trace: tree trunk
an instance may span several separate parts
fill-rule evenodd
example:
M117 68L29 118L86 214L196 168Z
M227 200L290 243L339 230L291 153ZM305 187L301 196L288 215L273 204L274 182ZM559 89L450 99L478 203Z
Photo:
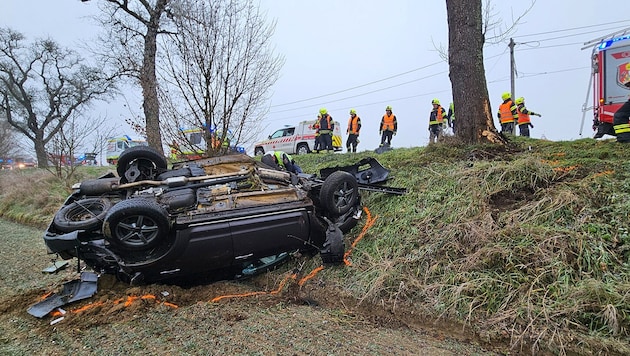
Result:
M145 117L147 141L148 145L161 151L163 150L160 127L158 95L157 90L156 67L155 63L156 59L157 45L157 28L153 28L149 27L145 36L145 44L143 60L143 64L140 77L140 83L142 88L144 101L143 106Z
M35 140L33 140L34 147L36 155L38 168L48 168L48 157L46 152L45 145L43 137L43 132L36 132L35 136Z
M455 112L457 119L457 135L464 143L473 144L487 141L496 142L504 142L503 138L499 135L495 127L487 87L483 57L483 47L485 39L482 30L482 0L446 0L449 36L449 66Z

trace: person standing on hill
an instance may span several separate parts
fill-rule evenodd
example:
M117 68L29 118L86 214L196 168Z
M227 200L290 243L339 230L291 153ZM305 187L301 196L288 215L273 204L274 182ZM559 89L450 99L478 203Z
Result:
M613 117L613 125L617 139L617 142L624 143L630 143L630 97L615 113ZM630 75L624 79L623 85L628 88L630 88Z
M519 131L521 136L530 137L529 127L534 128L533 124L531 124L530 115L535 116L541 117L541 114L528 110L525 106L524 99L523 97L520 97L515 100L517 106Z
M379 129L379 135L381 135L381 141L380 146L387 145L388 147L392 145L391 144L392 137L396 135L397 129L397 120L396 116L392 112L392 107L387 105L385 114L382 118Z
M321 117L321 113L317 115L317 119L315 122L312 127L315 131L315 139L313 151L318 153L321 149L321 142L320 138L319 127Z
M334 129L334 121L325 108L321 108L320 111L321 118L319 118L320 149L324 149L329 152L334 151L332 140L333 133Z
M510 92L504 92L502 95L503 103L499 106L498 117L500 121L501 125L501 133L514 134L515 124L518 120L518 116L517 107L512 100Z
M439 99L433 99L431 103L433 107L430 113L429 122L430 140L429 144L432 144L439 140L441 136L443 131L443 127L444 123L447 118L447 114L443 107L441 107Z
M359 116L357 116L355 109L351 109L350 112L350 118L349 118L347 131L348 137L346 145L348 152L356 152L357 146L359 142L358 138L361 127L361 120Z
M453 134L456 134L456 127L455 122L456 124L456 119L454 111L454 104L451 102L449 106L449 109L447 113L447 118L449 127L451 127L453 131Z

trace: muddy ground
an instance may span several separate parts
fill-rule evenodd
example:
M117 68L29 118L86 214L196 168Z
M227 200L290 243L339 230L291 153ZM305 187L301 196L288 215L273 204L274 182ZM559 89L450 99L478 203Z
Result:
M62 283L79 277L75 260L66 269L56 274L47 274L40 271L51 263L51 257L45 253L41 231L0 220L0 260L0 354L27 354L64 355L69 353L92 354L148 354L331 355L361 354L434 355L485 355L506 353L506 345L487 345L461 327L419 318L409 308L400 307L392 312L377 305L368 305L344 294L343 289L330 283L326 276L334 271L325 269L300 287L295 279L290 278L294 268L307 261L294 260L277 270L248 280L211 282L205 278L196 283L190 281L185 285L160 284L132 287L109 276L99 278L98 293L92 297L63 307L66 315L48 315L39 319L28 314L27 309L47 293L59 291Z

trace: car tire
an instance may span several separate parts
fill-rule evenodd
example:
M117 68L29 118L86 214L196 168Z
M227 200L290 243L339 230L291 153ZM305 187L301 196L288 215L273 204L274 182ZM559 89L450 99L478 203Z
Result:
M121 153L118 159L117 172L121 179L121 183L133 182L143 180L153 180L161 173L166 170L168 163L162 152L148 146L136 146L127 149Z
M59 210L55 215L53 219L53 224L56 229L62 232L70 232L78 230L92 231L100 228L105 217L112 205L111 201L106 198L85 198L66 205Z
M260 147L256 147L254 152L255 156L263 156L265 152L264 153L264 149Z
M297 147L296 152L299 155L308 154L310 151L307 144L303 143L299 143Z
M147 199L137 198L125 200L113 206L106 215L103 227L103 232L111 244L121 249L131 251L138 251L147 250L157 246L165 241L168 235L170 226L166 209L155 201Z
M344 214L351 210L357 203L359 198L358 194L358 184L355 177L350 173L343 171L335 171L327 177L322 185L319 196L319 199L325 210L332 216L339 216Z

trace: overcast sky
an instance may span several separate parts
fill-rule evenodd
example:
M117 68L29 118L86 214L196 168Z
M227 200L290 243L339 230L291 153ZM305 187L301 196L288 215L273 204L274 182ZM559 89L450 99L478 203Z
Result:
M286 61L278 81L272 90L269 112L261 138L285 124L295 124L303 120L314 120L320 107L325 107L345 128L351 107L356 109L363 122L359 150L371 150L379 146L378 125L387 105L391 105L398 119L399 133L391 142L394 147L425 146L428 142L428 118L433 97L439 99L446 108L451 101L451 87L447 65L436 48L447 47L448 39L445 1L431 0L315 0L261 0L260 5L270 20L277 20L276 33L272 39L276 52L284 56ZM539 0L520 22L512 36L516 42L515 59L518 74L515 84L516 97L523 96L529 109L542 114L541 118L533 117L532 137L554 140L569 140L592 136L591 125L592 113L587 111L583 134L579 135L583 107L589 87L591 48L581 50L585 42L630 27L627 0L574 1L570 0ZM20 31L31 39L49 36L68 47L90 40L97 30L85 17L96 12L95 1L83 3L78 0L0 0L0 26ZM484 52L486 75L492 108L496 111L501 101L501 93L510 90L510 69L508 40L495 44L488 44ZM529 1L495 1L493 5L494 21L501 21L504 28L529 7ZM127 130L123 118L129 115L129 109L120 101L98 108L98 115L106 115ZM140 113L138 92L130 94L128 100L136 113Z

